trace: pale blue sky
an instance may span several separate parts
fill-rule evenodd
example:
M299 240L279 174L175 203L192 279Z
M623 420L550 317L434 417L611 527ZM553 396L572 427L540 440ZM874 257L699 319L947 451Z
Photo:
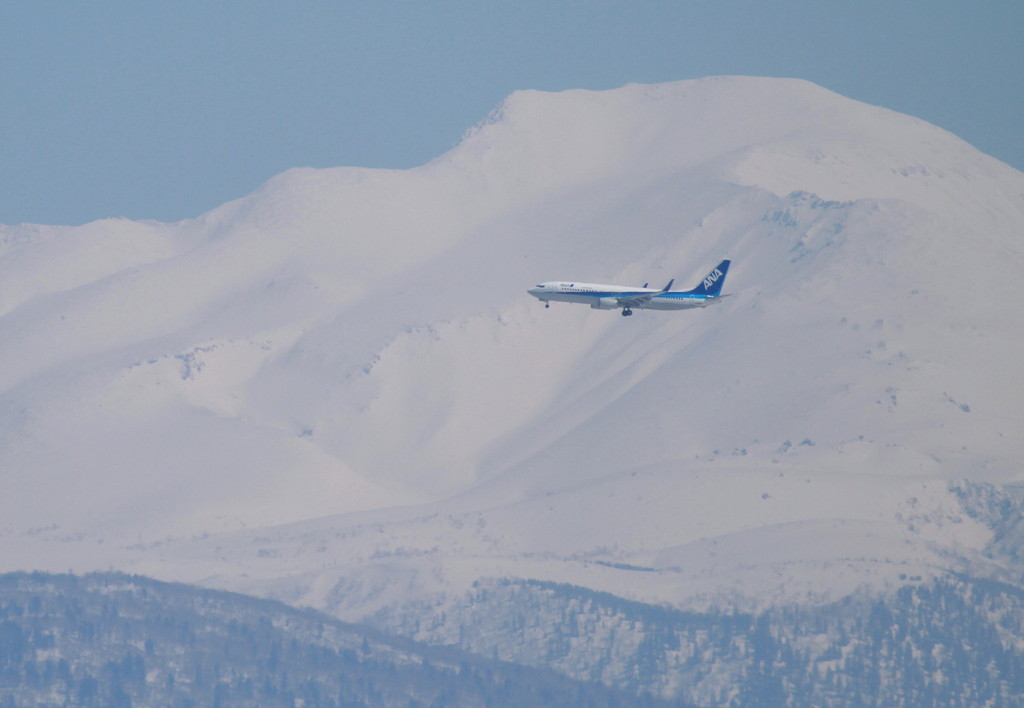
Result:
M608 89L632 82L650 83L725 74L802 77L855 99L909 113L939 125L1019 169L1024 168L1024 3L1017 0L660 0L372 1L346 0L4 0L0 14L0 223L78 224L106 216L173 221L191 217L246 194L273 175L294 166L413 167L444 153L515 89Z

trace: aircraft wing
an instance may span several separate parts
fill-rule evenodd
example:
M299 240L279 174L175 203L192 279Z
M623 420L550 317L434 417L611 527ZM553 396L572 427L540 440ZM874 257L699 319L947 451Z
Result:
M629 307L639 307L648 302L655 296L669 291L674 283L674 278L661 290L656 292L649 292L617 298L617 302L620 306Z

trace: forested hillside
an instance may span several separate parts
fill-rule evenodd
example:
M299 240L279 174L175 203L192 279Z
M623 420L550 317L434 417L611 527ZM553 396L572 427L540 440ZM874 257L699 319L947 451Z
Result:
M480 585L462 605L437 608L432 618L426 610L379 618L382 625L424 639L449 641L459 626L476 630L459 634L466 650L528 664L553 668L577 678L604 681L639 694L653 692L705 706L964 706L1017 706L1024 695L1024 593L1019 588L987 580L951 576L915 585L914 580L886 597L860 593L828 605L779 607L764 613L688 612L631 602L609 594L553 583L501 581Z
M93 706L111 708L150 706L299 706L324 708L366 706L625 706L661 704L594 684L577 682L550 672L471 657L455 650L422 647L407 640L388 638L372 630L342 623L315 612L292 609L280 603L118 574L77 576L15 573L0 576L0 706Z
M724 612L691 613L632 602L577 587L532 581L481 583L463 607L438 608L437 616L379 617L380 623L439 642L460 626L462 648L536 667L491 661L450 648L429 647L270 601L119 574L78 576L16 573L0 576L0 706L570 706L661 706L660 694L674 706L1015 706L1024 692L1024 592L1009 585L960 577L904 587L887 598L854 596L827 606L781 608L760 614Z

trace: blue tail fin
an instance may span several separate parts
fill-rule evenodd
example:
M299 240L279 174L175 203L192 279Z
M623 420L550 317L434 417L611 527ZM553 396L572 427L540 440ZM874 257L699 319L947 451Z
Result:
M692 294L714 297L720 296L731 261L729 260L724 260L707 275L699 286L690 291Z

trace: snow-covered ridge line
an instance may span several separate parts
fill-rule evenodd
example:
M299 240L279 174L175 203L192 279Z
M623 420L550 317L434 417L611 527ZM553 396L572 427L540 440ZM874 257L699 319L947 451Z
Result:
M126 568L327 605L346 587L348 618L467 588L476 578L511 576L572 584L681 606L744 592L770 601L839 596L860 585L879 586L976 562L996 573L986 554L996 525L965 514L950 481L1015 482L1024 460L1024 394L1013 375L1024 346L1024 314L1018 276L1024 261L1024 176L927 123L793 80L720 77L611 91L518 92L447 154L413 170L293 169L248 196L178 225L106 220L78 228L3 227L0 257L0 552L7 569ZM558 277L610 283L691 282L723 258L732 258L727 301L706 311L622 318L581 308L537 307L524 290Z

